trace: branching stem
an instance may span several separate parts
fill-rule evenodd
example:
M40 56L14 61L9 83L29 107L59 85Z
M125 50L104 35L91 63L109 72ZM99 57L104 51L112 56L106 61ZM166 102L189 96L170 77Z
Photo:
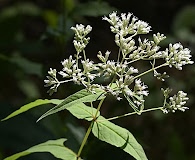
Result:
M137 112L130 112L132 113L128 113L123 115L116 116L111 118L105 119L109 121L116 119L124 117L131 115L137 114ZM162 107L156 107L158 108L153 108L147 109L142 111L141 113L152 111L158 110L162 110L164 108Z
M94 119L91 123L84 137L81 145L78 152L77 157L78 158L79 158L84 147L91 132L93 127L93 125L97 117L99 111L101 107L103 102L105 99L104 97L99 103L98 106L97 110L94 116Z
M133 79L136 79L148 73L157 69L168 65L167 63L163 63L165 64L161 64L161 65L150 69L134 77Z

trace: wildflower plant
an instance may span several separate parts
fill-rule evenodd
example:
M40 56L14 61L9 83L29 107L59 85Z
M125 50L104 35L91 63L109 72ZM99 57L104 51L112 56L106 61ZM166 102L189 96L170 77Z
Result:
M85 53L85 49L90 40L89 33L93 30L90 25L85 26L81 24L77 24L75 27L71 27L75 34L73 42L76 52L74 56L70 55L69 58L62 61L62 70L60 71L50 68L47 78L44 82L46 87L50 87L48 92L50 95L57 91L58 87L63 83L67 83L72 82L78 85L81 85L85 88L62 100L38 100L29 104L24 106L4 119L5 120L36 106L43 104L52 103L56 105L40 117L38 121L50 115L66 109L72 114L79 119L84 119L91 122L82 142L79 151L75 153L63 145L64 139L55 140L49 141L33 147L27 150L7 158L5 159L16 159L21 156L35 152L40 149L42 152L48 151L56 157L61 159L72 160L81 159L81 155L83 148L87 141L88 137L91 132L99 139L117 147L121 147L126 152L138 160L146 160L147 158L143 149L131 133L127 130L109 121L134 114L142 115L142 113L154 110L160 110L164 113L175 112L176 110L184 112L188 107L185 106L188 99L186 92L178 91L176 95L170 96L171 89L161 89L164 96L164 100L161 107L145 109L145 97L149 96L149 87L140 79L145 75L151 72L159 80L164 81L169 77L166 72L160 74L157 70L163 67L174 67L180 71L184 65L195 63L191 59L190 49L184 48L180 43L170 44L165 50L161 50L159 43L167 37L163 34L157 33L153 35L153 40L146 39L142 39L140 35L147 34L151 31L151 26L147 23L138 19L132 13L117 15L117 12L113 12L107 17L103 17L103 20L109 22L111 31L115 34L115 42L119 49L116 61L110 58L110 50L103 53L100 50L97 54L99 61L96 63L89 59ZM118 100L126 99L133 110L132 112L107 119L101 115L100 110L104 101L108 95L111 95ZM141 73L138 68L135 68L134 63L137 61L147 61L151 64L151 68ZM107 85L100 84L95 80L101 77L110 81ZM162 64L156 66L156 60L161 59ZM96 101L100 101L97 107L92 104ZM45 146L53 146L54 148L46 149ZM59 154L55 154L61 149L63 151ZM90 102L91 106L87 106L86 102ZM57 78L61 77L62 81Z

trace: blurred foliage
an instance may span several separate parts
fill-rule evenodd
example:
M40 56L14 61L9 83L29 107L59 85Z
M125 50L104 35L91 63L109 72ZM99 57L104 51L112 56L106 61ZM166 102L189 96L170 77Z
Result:
M168 43L180 42L191 49L193 57L195 54L195 8L193 1L175 0L160 1L150 0L145 1L141 0L133 1L117 0L113 1L109 0L61 0L57 1L53 0L49 1L43 0L39 1L25 0L0 0L0 71L1 79L0 102L0 120L24 104L39 98L51 98L46 94L46 90L43 86L43 80L49 67L60 68L60 62L70 54L74 54L73 44L71 43L73 34L69 28L77 23L91 24L95 33L91 33L91 42L88 47L87 51L94 60L97 60L95 56L98 50L111 50L113 54L117 52L116 48L113 42L114 36L110 34L109 27L105 27L106 23L101 20L101 16L116 10L123 12L131 12L140 18L150 23L154 31L157 30L166 34L168 38L162 45L166 47ZM167 80L167 86L170 85L176 90L182 89L189 93L190 98L189 105L190 110L184 113L180 113L164 115L159 112L149 113L138 116L126 117L113 122L129 129L143 146L149 159L168 160L194 160L195 156L193 145L195 141L195 129L194 125L195 119L194 115L195 111L193 107L194 103L195 75L195 66L185 67L182 73L173 69L169 74L174 77ZM35 122L39 116L52 106L39 108L8 121L0 123L0 159L7 156L35 145L46 141L50 139L67 138L67 146L77 151L88 123L76 120L71 116L65 112L49 117L38 123ZM92 135L84 151L84 155L85 159L119 159L130 159L129 155L108 144L99 141ZM161 105L161 98L160 91L156 90L156 87L165 87L160 82L153 78L146 76L142 78L151 89L150 96L147 100L147 107L155 107ZM130 108L126 102L118 102L112 99L106 101L102 111L103 116L110 117L124 113L129 112ZM81 89L71 84L67 84L60 88L58 93L52 97L63 98ZM54 159L49 154L34 154L20 159L34 159L38 160L47 159ZM139 63L143 68L150 64Z

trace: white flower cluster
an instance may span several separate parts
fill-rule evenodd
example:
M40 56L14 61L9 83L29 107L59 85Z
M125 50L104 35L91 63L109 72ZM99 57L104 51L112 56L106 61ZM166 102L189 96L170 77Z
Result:
M127 14L123 13L122 12L121 17L117 16L117 14L118 13L114 12L109 15L109 19L108 17L103 17L103 21L104 20L108 21L111 25L111 31L116 34L115 37L115 42L121 49L123 56L125 56L136 49L137 48L135 45L135 41L136 40L132 39L135 35L142 34L146 34L150 32L151 28L147 23L140 20L132 14L130 13ZM132 35L130 36L127 35Z
M105 20L109 22L112 26L110 27L112 32L115 33L117 33L123 36L125 36L129 34L136 34L134 33L141 34L148 34L151 29L151 27L145 22L137 19L139 18L136 17L132 15L134 14L130 13L127 14L123 13L122 12L121 17L117 16L117 12L114 12L109 15L109 19L108 17L103 17L103 20Z
M93 74L89 72L99 69L93 65L93 61L88 60L90 59L84 60L82 60L81 63L83 67L83 69L82 71L79 67L78 69L78 63L77 65L76 60L74 60L73 61L72 56L70 56L69 59L65 59L62 63L63 67L62 71L61 71L58 73L64 77L62 78L72 78L73 82L77 83L78 84L85 84L85 79L88 78L93 81L96 76L96 74Z
M143 82L142 83L140 77L150 72L154 72L154 76L163 81L168 77L165 72L162 74L157 72L158 68L166 66L175 67L181 71L183 65L189 64L193 64L189 49L185 48L179 43L169 45L169 48L164 51L160 51L159 43L166 38L163 34L158 33L153 35L153 40L144 39L143 41L139 36L136 43L135 35L148 34L151 30L151 27L147 23L140 20L131 13L126 14L122 13L119 17L116 12L112 12L108 17L102 17L111 24L111 30L115 35L115 44L119 47L118 60L111 60L108 55L112 54L108 51L103 55L100 51L97 55L100 61L99 63L95 63L87 58L85 54L85 48L89 42L90 38L86 36L91 32L92 28L91 26L85 26L81 24L70 28L74 31L75 35L73 43L77 52L75 59L71 56L63 61L62 62L63 69L57 73L67 80L63 81L59 81L56 76L56 70L51 68L48 73L47 80L45 80L46 86L51 87L49 91L51 93L56 92L59 84L71 81L79 85L82 85L90 91L94 93L96 88L99 88L114 96L119 100L124 97L127 99L132 108L140 113L139 107L144 108L144 97L149 95L148 87ZM188 109L182 106L187 99L185 94L180 91L177 95L172 97L167 105L170 108L163 108L163 112L175 111L176 109L183 110ZM139 60L148 60L152 65L152 69L149 70L142 73L139 73L138 69L133 67L133 63ZM101 84L96 84L95 81L97 77L102 77L109 80L109 84L105 86ZM155 66L155 59L164 59L165 63L159 66Z
M176 68L180 70L182 70L182 66L187 64L191 64L195 63L189 58L191 58L190 51L188 48L183 48L183 46L179 43L175 43L177 44L169 44L169 49L166 49L166 51L164 51L164 56L166 61L169 65L170 67L174 66Z
M184 91L179 91L177 94L172 97L169 97L169 102L166 103L162 110L164 114L165 113L174 112L177 110L183 111L183 113L186 109L190 109L188 107L184 106L186 103L186 102L189 98L187 97L187 93L182 92Z
M50 95L54 93L52 92L57 92L57 89L60 84L60 83L56 77L56 71L57 73L56 69L49 68L51 69L48 71L49 76L47 76L48 79L43 81L46 83L45 86L46 87L50 87L50 90L49 88L48 92Z
M88 43L89 43L90 37L87 37L86 39L86 35L90 33L92 29L93 28L89 25L88 24L85 29L85 26L81 24L77 24L76 27L71 27L71 28L75 33L75 40L73 40L73 43L77 52L78 53L82 52Z

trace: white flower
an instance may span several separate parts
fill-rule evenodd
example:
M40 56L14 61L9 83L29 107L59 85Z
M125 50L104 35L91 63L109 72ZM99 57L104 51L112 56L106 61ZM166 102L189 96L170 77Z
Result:
M139 95L141 95L148 96L149 92L146 90L145 89L149 88L143 83L142 83L140 79L136 79L135 81L134 92Z
M65 69L66 67L69 68L74 64L76 63L76 60L73 60L71 55L70 54L69 59L66 59L60 63L62 64Z
M143 21L139 20L134 24L134 29L137 30L138 35L139 34L146 34L150 32L151 30L151 26L149 26L149 24Z
M75 35L73 43L77 52L78 53L82 52L88 43L90 39L89 37L87 38L86 39L86 35L90 33L92 29L93 28L89 25L88 24L85 28L85 26L81 24L77 24L75 27L71 27L71 28L75 33Z
M78 54L79 53L82 51L83 51L83 49L87 46L83 43L82 43L79 41L74 40L73 43Z
M70 76L66 73L62 71L60 71L59 74L62 75L63 78L69 77Z
M79 38L80 39L81 39L87 35L87 34L91 32L92 28L90 25L87 25L86 27L82 24L76 24L76 26L75 27L71 27L71 29L75 32L75 36Z
M132 97L133 95L133 93L131 89L130 89L126 86L125 88L124 86L124 91L126 95Z
M49 68L51 69L48 71L48 74L52 76L52 77L56 77L56 71L57 73L56 69Z
M108 21L111 25L115 26L117 23L119 19L118 15L117 17L117 12L111 12L113 13L109 14L109 18L105 16L101 19Z
M162 113L175 112L177 110L183 111L183 112L188 109L189 109L188 107L184 106L186 103L186 102L189 98L187 97L187 93L182 92L184 91L179 91L177 94L172 97L169 98L169 103L168 103L164 106L162 110L164 112Z
M138 73L138 69L131 66L128 70L127 73L128 75L136 73Z
M84 33L86 34L84 35L86 35L92 31L92 27L89 25L87 25L87 26Z
M153 38L155 43L158 44L167 37L163 34L157 33L158 34L153 34Z
M195 63L191 60L192 55L191 57L190 50L187 48L183 48L183 46L179 43L177 43L173 45L171 44L169 44L169 51L168 55L164 55L166 56L165 59L167 63L168 63L170 67L174 66L176 68L180 70L182 70L182 66L187 64L191 64Z

